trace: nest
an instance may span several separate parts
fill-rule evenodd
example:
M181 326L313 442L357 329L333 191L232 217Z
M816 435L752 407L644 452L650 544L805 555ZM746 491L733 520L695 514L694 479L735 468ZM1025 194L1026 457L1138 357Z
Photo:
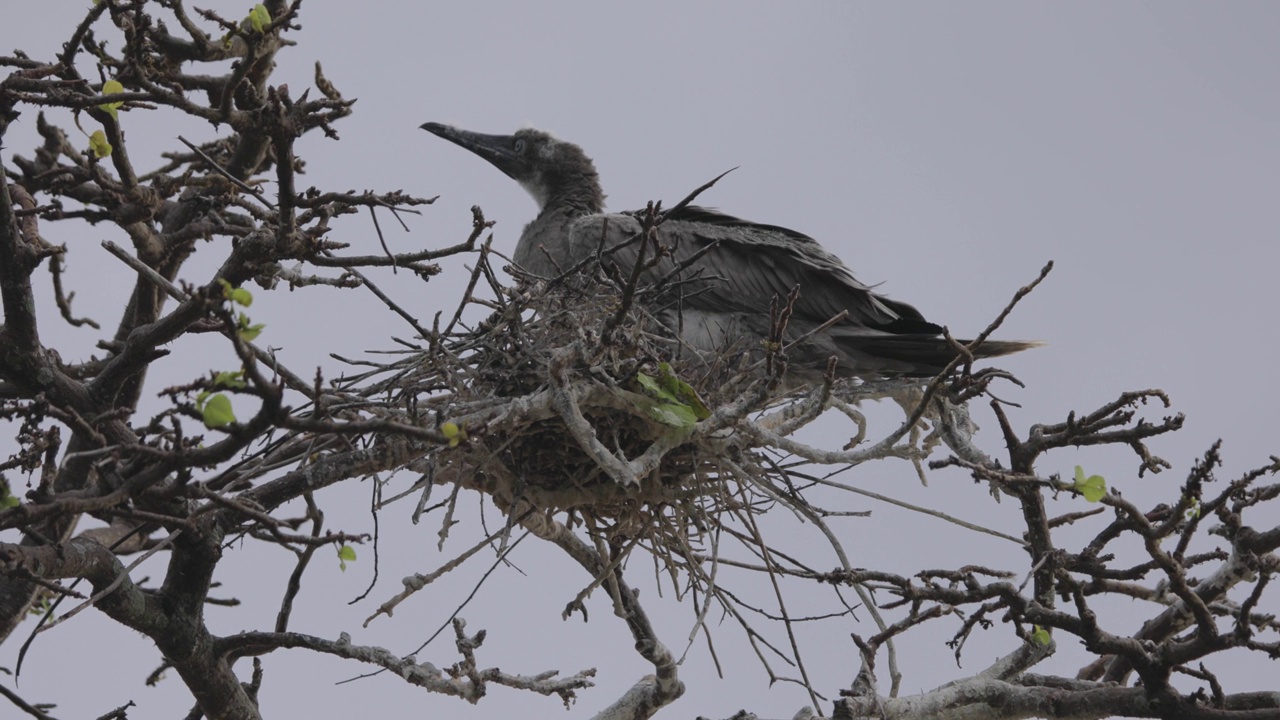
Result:
M500 285L488 266L488 253L482 255L474 280L486 277L497 299L477 299L471 291L446 329L434 329L424 344L402 352L402 357L374 372L346 380L347 389L368 398L390 398L380 415L434 428L451 437L450 444L422 445L406 465L423 473L426 483L477 489L491 497L503 512L567 513L608 530L610 536L644 537L659 528L686 537L716 524L723 511L754 507L766 499L754 487L779 473L765 457L751 450L733 428L733 422L761 405L771 389L769 364L761 347L736 347L708 356L681 345L658 317L653 295L598 272L547 282L521 277L513 288ZM681 384L694 394L676 402L652 390L655 381ZM692 427L687 413L706 419L706 408L720 408L719 421ZM462 319L480 304L488 315L472 328ZM737 414L722 410L736 403Z

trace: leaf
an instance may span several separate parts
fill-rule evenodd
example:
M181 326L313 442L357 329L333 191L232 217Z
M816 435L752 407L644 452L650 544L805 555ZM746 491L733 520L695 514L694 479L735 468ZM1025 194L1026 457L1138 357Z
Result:
M355 562L357 558L356 551L351 546L343 544L338 550L337 553L340 563L340 569L345 572L347 562Z
M244 374L243 370L236 371L225 371L217 373L214 379L214 387L225 387L235 389L241 389L247 387L247 383L243 380ZM202 396L207 396L209 393L202 393ZM202 398L198 398L197 402L200 403Z
M251 306L253 301L253 296L251 292L245 288L233 286L231 283L223 278L218 278L217 281L222 289L224 299L231 301L232 303L247 307Z
M266 7L262 4L256 4L249 13L247 19L250 26L255 31L262 34L270 24L272 19L270 14Z
M1082 495L1089 502L1098 502L1106 493L1106 486L1104 478L1099 475L1094 475L1086 477L1082 467L1078 465L1075 468L1075 476L1074 489Z
M257 338L265 327L265 324L256 324L250 325L251 321L249 317L243 313L240 313L238 323L238 333L240 338L246 342L250 342Z
M16 507L20 504L20 499L11 494L11 489L5 480L0 479L0 509L6 509Z
M674 427L684 429L692 428L697 423L698 419L693 409L684 404L660 402L654 401L648 409L649 415L659 422Z
M89 151L96 157L101 159L111 155L113 149L111 145L107 140L105 134L102 130L96 130L90 135L89 142Z
M1081 491L1086 500L1090 502L1099 502L1106 494L1106 488L1105 481L1101 476L1093 475L1088 478Z
M1048 629L1036 625L1031 636L1032 643L1042 647L1046 647L1052 642L1051 633Z
M236 422L230 399L225 395L220 393L209 397L201 409L203 421L206 427L213 428L223 427Z
M28 613L33 616L38 617L48 614L51 604L47 596L39 598L39 601L32 603L28 609Z
M693 389L671 373L669 364L663 363L659 365L660 377L655 378L643 373L637 373L636 379L649 397L650 401L647 405L640 405L651 417L663 424L683 429L691 428L699 420L709 416L708 411ZM695 404L691 406L682 396L690 396Z
M670 402L679 402L679 399L660 384L658 380L644 373L637 373L636 379L649 395L656 398Z
M251 292L245 288L232 286L230 282L219 277L218 282L222 285L224 298L235 304L245 307L251 306L253 301L253 296Z
M105 82L100 93L104 95L121 94L124 92L124 86L118 81L113 79ZM114 119L118 119L117 112L119 108L123 106L123 101L117 101L100 104L98 107L112 116Z
M680 402L691 407L699 420L709 418L711 413L694 388L674 374L669 363L663 362L658 365L662 386Z
M456 447L461 443L467 440L467 434L465 428L458 425L452 422L445 422L440 427L441 432L449 441L450 447Z

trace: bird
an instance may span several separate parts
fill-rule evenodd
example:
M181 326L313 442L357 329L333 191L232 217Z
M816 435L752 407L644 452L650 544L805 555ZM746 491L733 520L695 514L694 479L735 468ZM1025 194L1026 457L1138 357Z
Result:
M788 371L797 382L817 382L826 376L832 357L837 378L932 377L945 370L959 354L941 326L929 321L912 305L889 298L857 280L845 264L813 238L788 228L749 221L706 207L683 203L667 212L655 230L665 256L642 272L641 282L658 283L678 271L696 279L696 287L684 286L675 318L669 306L664 317L686 345L704 353L714 353L736 344L767 342L773 325L771 310L798 288L786 327ZM539 214L524 227L511 259L525 272L540 278L556 278L609 247L619 267L630 269L640 255L640 243L632 242L643 229L643 212L605 213L605 196L594 163L581 147L539 129L523 128L510 135L484 134L430 121L420 127L483 158L521 185L536 201ZM972 350L976 358L1001 356L1038 346L1038 341L985 341Z

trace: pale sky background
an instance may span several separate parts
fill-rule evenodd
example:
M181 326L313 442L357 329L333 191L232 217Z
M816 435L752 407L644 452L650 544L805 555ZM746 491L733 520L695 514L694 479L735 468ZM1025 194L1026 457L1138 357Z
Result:
M275 79L300 95L317 60L344 95L360 99L335 144L316 134L302 144L309 182L330 189L396 189L441 199L402 231L384 214L389 243L398 252L455 244L468 234L473 203L495 221L495 246L510 250L535 207L522 190L485 162L417 128L429 120L500 134L531 124L581 144L595 160L614 211L679 198L725 169L740 167L700 200L734 214L803 231L843 258L860 277L961 335L979 331L1049 258L1058 267L1006 324L999 337L1045 339L1048 347L1001 362L1028 385L999 392L1024 406L1010 413L1018 429L1096 408L1125 389L1164 388L1188 419L1185 430L1153 445L1176 469L1138 481L1134 456L1118 451L1061 452L1041 461L1040 472L1068 472L1079 462L1143 505L1173 498L1190 462L1222 436L1226 480L1280 452L1275 422L1280 199L1280 4L1264 2L1022 4L687 3L347 2L308 0ZM560 610L590 579L557 551L526 541L513 558L520 570L497 571L461 616L489 633L479 662L517 674L599 667L597 682L568 714L554 700L496 687L475 708L383 677L334 686L365 668L296 651L268 656L262 703L267 717L590 717L649 671L600 592L590 599L591 621L560 622ZM347 606L368 584L374 566L368 545L346 573L320 558L312 569L291 629L409 652L445 621L490 559L420 595L364 631L359 624L413 572L429 572L467 547L479 524L471 511L442 554L435 549L438 515L411 526L405 505L383 514L380 580L367 601ZM160 659L151 644L92 612L39 637L28 657L19 690L29 701L57 701L59 718L94 717L132 699L136 718L181 718L191 701L175 675L154 689L141 684ZM327 353L353 355L411 334L362 292L258 290L252 317L295 370L338 369ZM903 572L973 562L1026 569L1013 548L862 500L845 500L847 509L872 509L873 517L837 525L855 564ZM732 623L712 627L727 679L716 679L701 640L681 670L689 693L658 717L726 717L740 708L785 718L810 701L796 685L769 684ZM908 466L884 464L846 474L863 487L1006 529L1017 528L1018 511L959 474L935 474L923 489ZM231 548L217 576L246 607L208 611L215 633L270 627L293 558L277 550ZM98 245L111 231L44 226L46 238L67 245L78 310L113 328L128 274ZM903 644L906 693L977 672L1016 642L1005 625L971 641L960 670L943 643L956 624L941 620L937 632ZM89 3L11 3L0 26L0 51L52 57ZM849 632L872 633L871 627L838 620L802 638L819 689L833 696L857 670ZM135 111L122 116L133 159L144 168L183 135L196 142L216 132L202 123L174 124L172 114ZM465 275L462 260L450 260L445 274L425 286L380 274L381 282L424 318L453 306ZM693 618L691 608L660 600L639 556L630 572L670 649L681 653ZM149 381L154 391L230 363L213 342L160 363ZM369 531L368 482L323 494L330 530ZM1231 690L1275 687L1276 667L1237 658L1212 664ZM61 326L50 312L43 331L69 360L88 355L98 335ZM779 541L834 568L815 531L779 520ZM379 251L371 225L364 215L341 221L332 235L361 254ZM35 116L29 110L5 140L2 161L31 152ZM1069 638L1038 671L1073 674L1084 659ZM456 660L448 632L417 657L444 666ZM989 452L1002 447L989 409L973 406ZM844 444L850 429L833 425L806 436L831 448ZM29 622L0 651L0 666L11 667ZM1145 609L1125 604L1111 629L1128 630ZM249 5L212 0L206 5L238 18ZM204 283L215 252L182 275ZM1083 509L1083 501L1063 497L1055 510ZM1280 612L1274 591L1261 610ZM66 114L52 119L75 132Z

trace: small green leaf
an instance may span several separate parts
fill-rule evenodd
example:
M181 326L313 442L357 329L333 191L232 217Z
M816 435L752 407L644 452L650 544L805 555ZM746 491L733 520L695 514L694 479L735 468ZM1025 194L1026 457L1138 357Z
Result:
M240 338L246 342L250 342L257 338L265 327L265 324L250 324L251 320L244 313L240 313L238 321L238 333Z
M698 418L694 410L688 406L681 404L655 401L648 409L649 415L659 422L670 426L682 429L692 428L697 423Z
M1039 646L1044 647L1048 646L1051 642L1051 632L1047 629L1040 626L1036 625L1032 634L1031 639L1033 643Z
M247 387L247 383L244 380L244 370L236 371L225 371L217 373L214 379L214 387L225 387L235 389L241 389ZM207 396L209 393L201 393L201 396ZM198 398L197 402L200 403L202 399Z
M269 12L263 4L256 4L249 13L247 19L250 26L256 32L261 33L265 31L266 27L270 25L271 21L271 17Z
M220 393L208 397L201 408L203 423L210 428L217 428L226 426L236 421L230 399L225 395Z
M1106 493L1106 486L1104 478L1099 475L1094 475L1086 477L1082 467L1077 465L1075 468L1075 476L1074 489L1082 495L1090 502L1098 502Z
M251 292L245 288L232 286L230 282L222 278L218 278L217 282L222 287L224 299L228 300L235 304L247 307L251 306L253 301L253 296Z
M356 551L351 546L343 544L337 552L340 563L340 569L345 572L347 562L355 562L357 558Z
M699 421L710 417L710 411L694 389L674 373L669 363L661 362L658 366L662 386L679 402L692 408Z
M669 364L663 363L659 365L660 377L655 378L643 373L636 373L637 380L652 402L643 408L648 414L660 423L683 429L691 428L699 420L709 416L708 411L693 389L671 373ZM693 405L686 402L686 398L692 398Z
M1086 500L1090 502L1099 502L1106 494L1106 489L1105 480L1100 476L1094 475L1089 478L1081 491Z
M11 494L11 489L6 480L0 477L0 509L6 509L16 507L20 504L20 499Z
M111 145L107 140L105 134L102 130L96 130L90 135L89 142L89 148L91 153L98 158L104 158L111 155L113 149Z
M450 447L456 447L461 443L467 441L467 434L465 428L453 422L445 422L440 427L441 432L449 441Z
M32 603L28 610L29 614L36 617L44 616L50 611L51 604L47 596L43 596L37 601Z
M118 81L113 79L106 81L103 85L101 94L105 95L120 94L124 93L124 86ZM117 111L123 105L123 101L118 101L100 104L98 107L109 114L114 118L117 118Z
M674 402L679 400L667 391L659 384L658 380L644 373L637 373L636 379L642 387L649 394L654 397Z

